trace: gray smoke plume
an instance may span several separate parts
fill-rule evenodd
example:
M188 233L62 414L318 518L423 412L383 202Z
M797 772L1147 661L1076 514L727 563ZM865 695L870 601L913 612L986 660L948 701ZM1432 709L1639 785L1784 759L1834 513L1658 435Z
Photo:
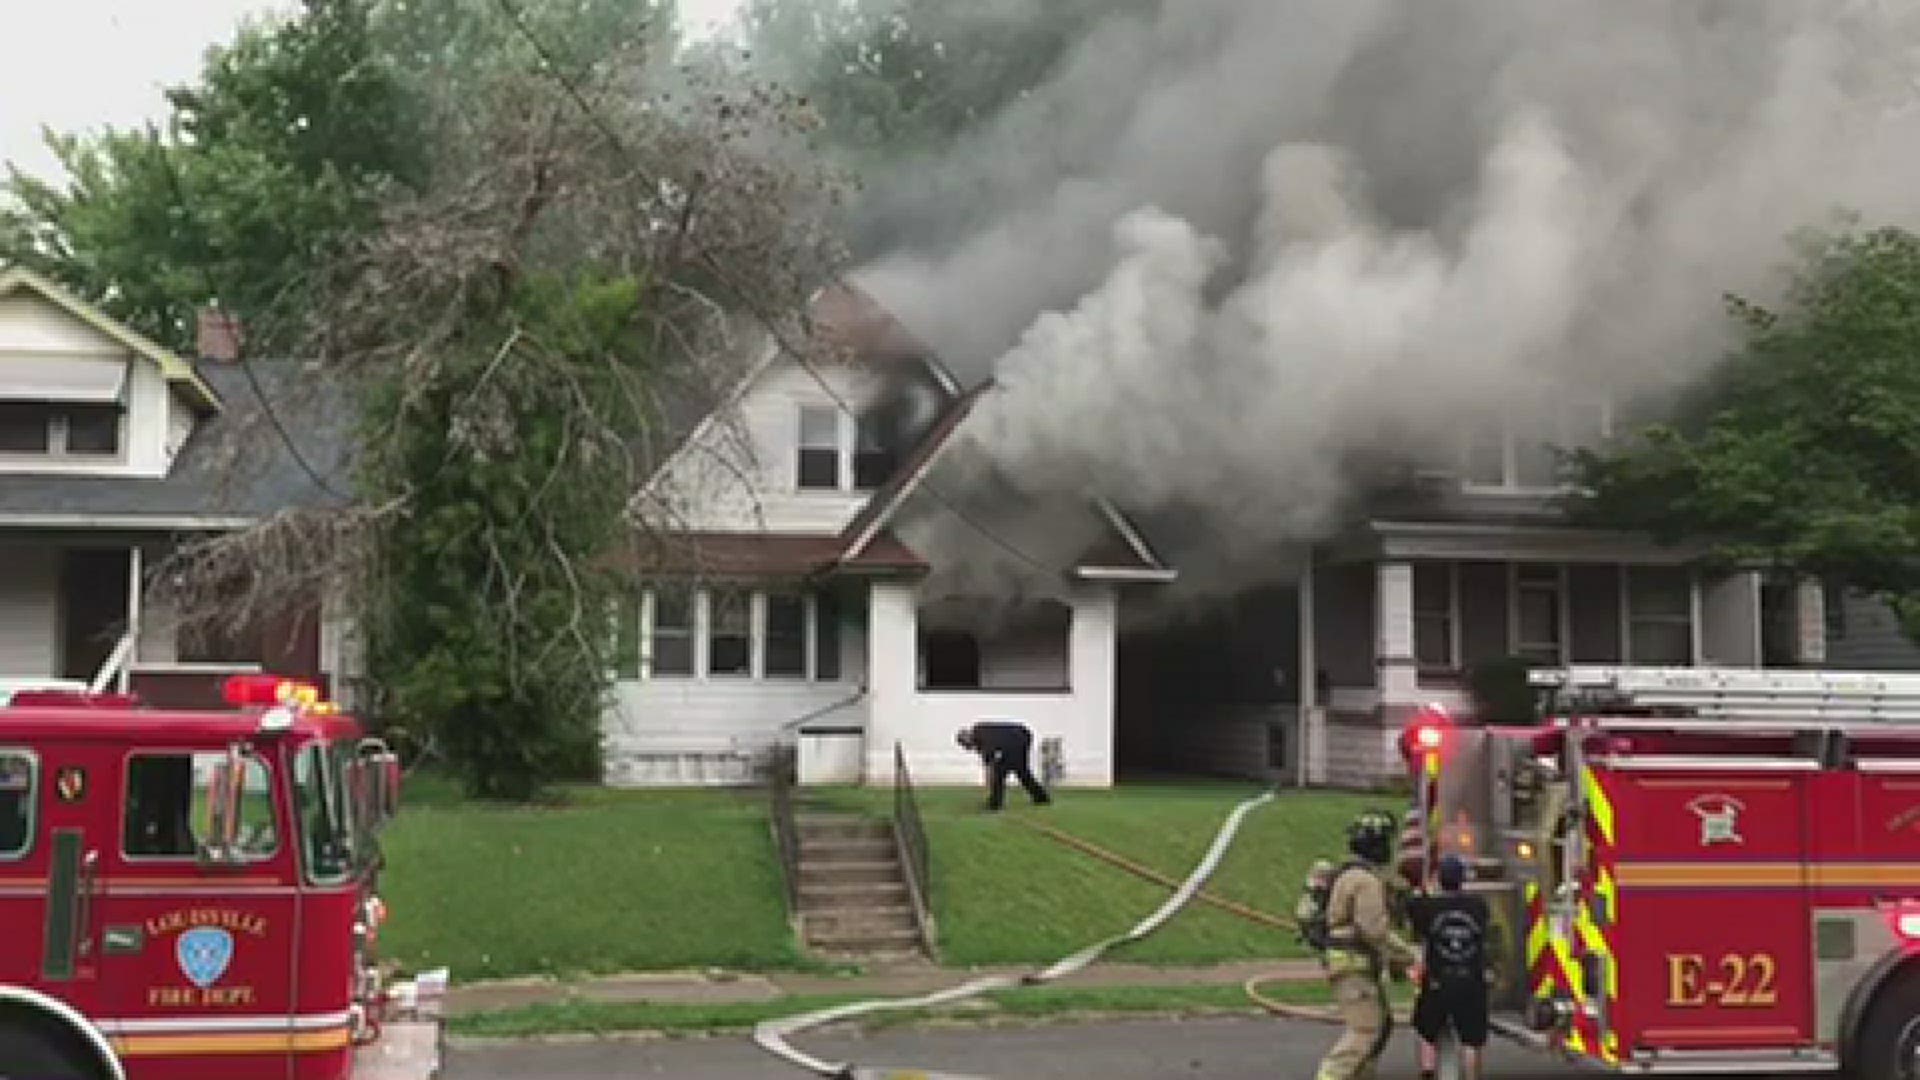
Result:
M936 480L949 495L990 473L1040 506L1096 489L1134 511L1185 518L1194 545L1170 552L1190 576L1226 585L1286 569L1274 552L1335 529L1361 481L1356 460L1454 461L1465 427L1584 389L1655 403L1707 367L1727 344L1722 294L1771 295L1792 232L1846 207L1877 223L1920 219L1920 4L1854 0L1177 0L1148 16L1116 16L1078 46L1049 84L938 161L915 162L875 199L900 243L855 278L963 373L999 380Z

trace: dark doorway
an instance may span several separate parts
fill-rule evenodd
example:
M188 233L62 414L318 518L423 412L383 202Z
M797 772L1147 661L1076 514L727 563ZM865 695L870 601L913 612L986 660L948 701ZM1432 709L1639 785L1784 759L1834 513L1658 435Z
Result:
M61 591L63 614L62 677L85 681L92 680L125 633L130 582L130 556L126 549L70 549L62 552Z

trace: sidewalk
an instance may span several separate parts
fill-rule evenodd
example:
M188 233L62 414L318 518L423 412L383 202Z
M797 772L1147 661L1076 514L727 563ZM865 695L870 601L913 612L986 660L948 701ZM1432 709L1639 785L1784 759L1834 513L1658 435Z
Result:
M454 1017L571 1000L665 1004L709 1004L770 1001L793 995L917 996L988 974L1020 974L1040 969L1040 965L1015 967L945 968L923 963L874 968L859 974L671 972L619 975L568 981L540 978L456 985L448 990L447 1012ZM1316 960L1239 961L1210 966L1163 966L1129 963L1101 963L1051 985L1084 987L1240 985L1255 976L1288 981L1317 981L1323 976Z

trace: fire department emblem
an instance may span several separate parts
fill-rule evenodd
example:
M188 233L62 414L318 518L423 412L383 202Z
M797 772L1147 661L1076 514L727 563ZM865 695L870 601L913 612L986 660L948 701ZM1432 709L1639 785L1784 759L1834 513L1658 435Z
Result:
M197 987L204 989L218 981L230 965L234 952L234 942L231 934L226 930L214 927L199 927L183 932L176 941L176 956L182 974Z
M87 788L87 779L85 770L77 766L68 766L60 769L55 776L55 788L60 801L68 803L77 802L84 798Z
M1688 803L1688 808L1698 816L1701 822L1701 846L1710 847L1719 844L1744 844L1744 838L1739 831L1739 814L1746 808L1740 800L1724 794L1701 795Z

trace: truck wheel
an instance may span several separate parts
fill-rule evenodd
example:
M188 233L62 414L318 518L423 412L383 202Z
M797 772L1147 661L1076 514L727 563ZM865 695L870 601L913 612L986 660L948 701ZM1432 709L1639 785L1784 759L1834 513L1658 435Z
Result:
M1854 1060L1850 1065L1849 1074L1861 1080L1920 1080L1920 972L1909 972L1895 978L1877 994L1863 1017Z
M0 1080L113 1080L115 1074L83 1036L49 1013L12 1001L0 1001Z

